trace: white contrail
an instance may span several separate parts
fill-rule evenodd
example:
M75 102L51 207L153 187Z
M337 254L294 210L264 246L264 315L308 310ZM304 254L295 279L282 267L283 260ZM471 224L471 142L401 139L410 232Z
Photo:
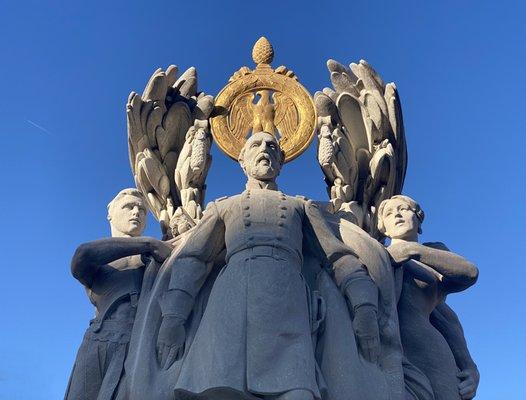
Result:
M50 131L38 124L28 119L26 121L31 125L50 135L53 135Z

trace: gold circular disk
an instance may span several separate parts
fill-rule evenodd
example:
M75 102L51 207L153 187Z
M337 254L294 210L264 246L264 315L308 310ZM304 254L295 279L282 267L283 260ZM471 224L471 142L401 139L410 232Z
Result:
M215 100L215 110L211 120L211 127L213 136L220 149L236 161L245 142L250 135L259 131L265 131L275 135L279 140L280 146L285 153L285 162L291 161L305 151L313 139L315 132L316 115L314 103L310 94L297 80L293 73L284 67L278 67L275 71L267 62L271 62L273 58L273 48L265 38L260 38L253 49L253 57L255 61L259 62L254 70L244 67L234 74L227 85L220 91Z

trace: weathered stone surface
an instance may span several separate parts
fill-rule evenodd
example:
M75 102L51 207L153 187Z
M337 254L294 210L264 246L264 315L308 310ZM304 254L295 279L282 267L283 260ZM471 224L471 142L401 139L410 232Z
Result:
M311 109L299 123L292 93L300 87L293 72L281 66L274 71L269 65L274 51L266 39L260 39L254 50L257 74L244 66L230 80L238 83L237 91L222 90L232 109L197 91L197 72L191 67L180 76L176 66L154 72L142 95L131 93L127 103L129 157L138 189L125 189L107 206L112 237L80 245L72 259L72 275L82 283L96 309L77 356L65 399L104 400L244 399L293 400L468 400L474 397L479 381L478 370L470 355L458 317L445 301L448 294L464 290L475 283L479 272L475 266L440 243L417 243L424 215L416 201L401 195L407 160L401 109L395 84L386 84L366 61L346 67L332 60L327 63L333 88L316 93L318 160L324 173L330 202L324 203L287 195L278 190L276 179L287 157L287 141L308 144L316 124L311 95L301 89ZM247 179L246 190L237 195L214 200L202 214L206 177L210 164L211 127L215 118L221 118L221 126L231 132L229 124L242 122L233 150ZM142 236L148 207L160 222L164 242ZM260 100L235 96L261 88ZM290 85L280 85L276 76L288 78Z
M83 244L76 251L71 264L73 276L83 284L90 300L96 308L95 318L91 321L78 352L65 396L66 400L92 399L111 400L117 392L123 372L124 364L142 282L144 266L141 255L151 256L161 263L171 252L172 247L152 238L140 237L145 227L147 209L142 195L137 189L124 189L108 204L108 219L111 227L112 237Z
M404 271L398 308L401 335L404 353L408 361L425 374L431 385L436 400L471 399L475 394L479 378L478 370L468 351L460 323L454 312L445 302L447 294L465 290L476 282L478 275L478 269L464 258L452 252L443 243L418 243L418 234L421 230L424 214L419 205L410 197L398 195L381 203L378 213L378 229L392 240L387 248L395 267Z

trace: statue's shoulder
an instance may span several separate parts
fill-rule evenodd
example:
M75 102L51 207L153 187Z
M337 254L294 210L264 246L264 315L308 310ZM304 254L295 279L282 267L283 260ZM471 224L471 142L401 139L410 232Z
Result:
M224 202L229 199L229 196L223 196L211 201L206 205L205 212L211 209L216 210L221 207Z
M289 195L281 191L277 191L282 201L285 201L290 206L299 207L303 207L304 202L300 197L302 196L293 195ZM269 194L272 193L269 190Z
M212 202L218 210L222 210L226 209L230 207L235 203L239 201L241 196L239 195L236 195L232 196L223 196L216 199Z
M305 196L301 195L296 195L295 198L296 199L305 206L308 207L319 208L319 206L316 202L309 198Z
M213 201L216 203L216 204L224 201L229 199L231 197L227 196L223 196L221 197L220 197Z
M216 199L212 202L215 208L219 210L220 210L225 207L225 205L231 202L231 197L229 196L223 196Z
M301 195L295 195L297 196L293 196L297 199L301 201L305 202L309 200L310 199L305 196Z

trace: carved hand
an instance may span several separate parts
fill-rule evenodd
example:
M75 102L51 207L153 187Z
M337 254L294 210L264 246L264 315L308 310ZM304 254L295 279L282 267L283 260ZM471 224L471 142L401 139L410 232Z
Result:
M159 331L156 348L158 361L161 368L166 370L172 365L175 360L181 356L184 350L184 346L186 335L184 324L184 320L176 316L164 316Z
M359 349L363 357L369 362L376 363L378 359L380 351L380 342L378 320L376 309L370 306L363 306L356 309L353 321L353 325Z
M150 246L150 254L158 263L162 264L170 255L173 249L171 245L166 242L160 241L155 239L151 239Z
M480 375L476 367L472 368L465 369L457 374L457 376L461 381L459 384L459 391L462 400L470 400L475 397L476 391L479 383Z
M417 248L419 244L415 242L397 242L386 248L393 262L397 267L404 263L410 259L415 259L418 255Z

